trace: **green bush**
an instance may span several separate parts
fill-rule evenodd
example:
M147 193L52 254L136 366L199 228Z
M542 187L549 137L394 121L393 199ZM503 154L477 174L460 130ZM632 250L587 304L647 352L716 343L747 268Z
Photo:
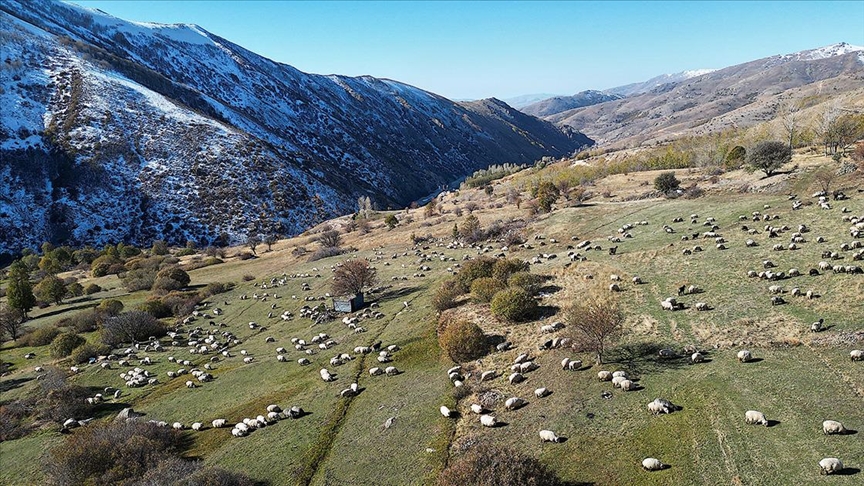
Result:
M143 290L149 290L153 287L157 273L153 269L145 268L136 268L125 273L121 279L125 289L130 292L133 292Z
M188 315L194 310L195 306L203 300L202 296L197 292L171 292L160 299L163 303L171 309L173 315L178 317Z
M489 303L497 293L507 288L506 284L500 280L488 277L482 277L474 280L471 285L470 291L476 302L483 303Z
M19 341L23 346L32 347L44 346L49 344L62 332L57 328L53 326L46 326L25 334L19 338Z
M492 300L490 309L493 315L511 322L517 322L529 319L533 314L537 307L537 303L530 293L528 293L525 289L517 287L511 287L500 292L495 295Z
M136 308L139 310L147 313L158 319L161 318L171 317L173 313L170 307L169 307L159 300L149 300L139 304Z
M72 328L77 332L82 333L95 331L98 327L99 319L99 312L94 309L87 309L73 315L68 321L68 326Z
M162 269L158 272L152 286L152 290L166 291L178 290L187 286L191 280L187 272L177 266L173 266Z
M50 349L51 356L55 358L63 358L69 356L74 349L86 342L86 340L74 332L68 332L59 335L52 341Z
M114 299L109 299L101 301L96 309L100 312L105 314L109 316L115 316L122 312L124 305L121 301Z
M520 272L527 272L529 269L529 264L521 259L515 258L502 258L504 259L499 259L494 263L492 271L492 277L502 282L507 282L511 275Z
M94 358L110 354L111 348L105 345L102 345L90 343L86 343L77 347L71 352L70 357L74 363L83 363L88 362L90 358Z
M488 257L482 257L465 262L456 276L458 287L461 293L469 292L472 282L478 278L488 277L492 277L492 271L496 260Z
M438 336L440 346L454 362L464 362L476 359L482 357L488 350L488 346L486 338L481 328L476 324L472 322L464 320L460 320L448 324Z
M504 446L481 442L473 445L462 456L450 461L449 465L438 477L438 486L484 486L507 485L534 486L562 486L566 484L537 459L529 455Z
M508 286L522 288L532 295L536 294L542 286L544 280L542 276L525 272L517 272L510 276L507 281Z
M175 253L175 256L180 257L184 256L188 256L196 254L198 252L193 248L183 248Z
M103 290L100 286L94 283L92 283L87 285L84 289L84 294L87 295L91 295L99 292Z
M231 283L211 282L203 289L199 290L199 295L204 298L223 293L230 290L235 286Z
M134 341L143 341L148 339L152 336L158 337L164 335L167 331L164 324L148 313L141 311L129 311L103 321L101 332L102 342L110 346L116 346L122 343L130 343Z
M680 181L676 177L674 172L663 172L654 179L654 187L656 190L665 194L675 191L680 187Z
M432 304L435 309L440 312L457 306L456 300L461 293L455 279L450 279L443 282L436 290L432 298Z

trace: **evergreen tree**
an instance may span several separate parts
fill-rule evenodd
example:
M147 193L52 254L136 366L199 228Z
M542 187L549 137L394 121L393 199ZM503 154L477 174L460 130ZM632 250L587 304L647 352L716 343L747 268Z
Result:
M29 272L24 264L19 259L11 265L9 272L9 282L7 290L7 300L10 307L20 310L26 318L28 312L35 305L36 301L29 279Z

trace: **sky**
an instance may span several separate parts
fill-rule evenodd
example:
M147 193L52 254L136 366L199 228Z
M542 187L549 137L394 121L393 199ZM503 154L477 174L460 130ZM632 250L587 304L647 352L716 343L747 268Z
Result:
M506 98L538 93L570 95L587 89L603 89L646 80L657 75L695 69L724 67L778 54L785 54L841 42L864 46L864 1L713 2L517 1L445 1L423 2L399 1L174 1L99 0L74 2L128 20L165 23L192 23L252 51L305 72L321 74L368 75L401 81L453 99Z

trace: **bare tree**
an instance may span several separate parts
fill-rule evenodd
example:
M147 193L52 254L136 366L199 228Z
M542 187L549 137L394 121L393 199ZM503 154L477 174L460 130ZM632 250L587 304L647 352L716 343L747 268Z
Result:
M326 248L338 248L341 243L341 237L338 231L330 229L321 233L317 240Z
M378 281L377 274L377 270L373 267L365 260L348 260L338 267L334 273L332 288L333 295L338 295L361 294L366 289L375 285Z
M256 251L257 246L261 243L261 238L256 235L252 235L248 237L247 242L246 242L248 247L252 250L253 254L257 254Z
M794 148L794 143L799 116L799 111L800 107L798 103L793 103L792 101L780 107L781 113L781 122L788 136L790 150Z
M837 177L837 172L827 167L823 167L814 172L814 178L819 184L821 189L827 194L830 190L830 186Z
M267 247L267 252L271 251L272 245L276 243L278 240L278 235L274 234L268 234L270 235L266 236L263 242Z
M602 365L603 355L609 343L620 336L621 330L625 317L617 300L609 294L601 293L598 288L583 296L572 304L567 311L566 316L569 325L580 333L584 343L596 356L596 362Z
M24 319L24 313L19 309L8 306L4 304L0 309L0 334L7 334L13 341L17 339L22 331Z

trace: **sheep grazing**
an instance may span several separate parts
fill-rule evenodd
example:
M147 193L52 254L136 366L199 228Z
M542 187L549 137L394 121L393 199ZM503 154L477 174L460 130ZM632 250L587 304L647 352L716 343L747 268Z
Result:
M824 435L844 434L848 433L847 429L840 422L832 420L824 420L822 426Z
M705 356L698 352L696 352L691 355L691 363L695 364L698 363L703 363L705 360Z
M641 464L643 468L647 471L656 471L666 469L664 468L669 467L658 459L649 457L644 459Z
M451 418L455 416L455 414L447 407L442 405L439 410L443 416L447 418Z
M620 292L621 290L620 286L616 283L613 283L609 285L609 290L612 292Z
M710 306L707 303L703 302L697 302L694 306L697 311L706 311L710 310Z
M196 422L192 424L191 429L195 431L201 431L203 428L203 424L199 422Z
M613 387L620 388L622 383L625 381L630 381L626 378L621 376L613 376L611 382L613 386Z
M220 428L225 427L227 423L227 419L216 419L211 422L212 427L215 428Z
M388 376L395 376L399 374L400 372L396 367L390 366L385 369L385 374Z
M748 362L752 360L752 355L750 351L748 350L740 350L737 354L737 358L739 362Z
M745 423L753 425L754 424L760 424L768 427L768 421L762 412L750 410L745 413Z
M843 470L844 468L843 463L837 458L825 458L819 461L819 465L821 469L821 474L826 475L834 474Z
M473 413L478 414L482 414L483 410L484 410L482 406L478 404L475 403L470 405L470 409Z
M782 305L786 303L785 299L779 296L772 296L771 299L771 305L773 306L778 305Z
M611 381L613 377L611 372L603 370L600 370L597 375L599 381Z
M521 382L525 379L523 374L522 376L522 374L518 372L513 372L508 378L509 383L512 384L516 384Z
M172 424L172 428L176 430L183 430L184 428L183 424L179 422L176 422Z
M636 389L637 385L633 382L631 380L625 379L620 382L619 386L622 390L623 391L631 391Z
M535 390L534 393L537 398L541 398L545 397L551 393L547 388L543 387L542 387Z
M562 441L562 438L556 435L553 431L547 430L542 430L538 432L542 442L549 442L558 443Z
M527 401L521 398L517 397L510 397L505 403L505 407L509 410L515 410L527 405Z
M495 378L497 375L496 371L492 370L493 371L486 371L481 374L480 381L489 381Z
M266 407L267 412L274 412L278 413L282 411L281 407L277 406L279 405L271 404Z
M497 424L497 418L491 415L481 415L480 418L481 425L485 426L486 427L495 427Z
M810 332L819 332L823 330L824 319L820 318L818 321L814 322L810 325Z
M854 350L850 351L850 360L853 361L860 361L864 360L864 351L860 350Z
M334 381L335 377L325 368L324 368L319 371L321 377L323 381L328 382Z

